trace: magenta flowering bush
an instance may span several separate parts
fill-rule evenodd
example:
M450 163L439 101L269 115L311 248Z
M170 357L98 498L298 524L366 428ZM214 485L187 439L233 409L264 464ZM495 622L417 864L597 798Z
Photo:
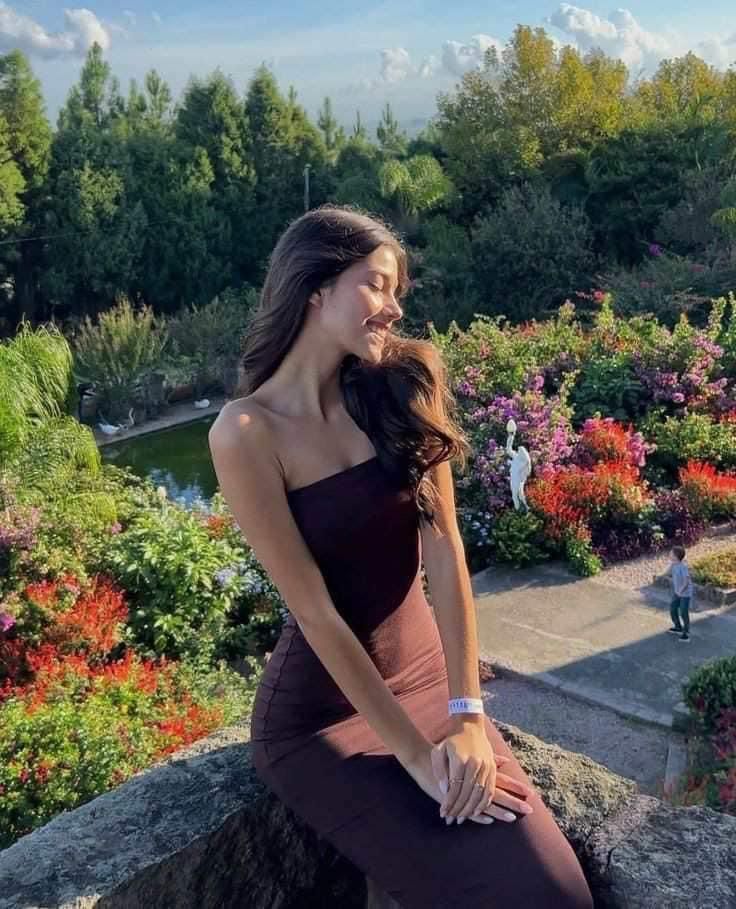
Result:
M567 387L551 397L543 394L544 378L540 375L533 375L528 378L524 388L510 396L498 394L466 414L473 447L472 477L486 494L486 507L492 511L502 510L512 505L509 483L509 459L505 449L508 436L506 428L509 419L513 419L518 427L513 446L525 445L534 464L543 464L553 466L567 462L572 455L575 439L571 423L572 408L567 404Z
M632 354L634 371L654 403L667 405L671 413L686 409L717 415L736 409L733 380L723 373L721 362L725 350L715 339L721 327L720 320L713 319L706 329L693 328L683 317L672 331L661 327L651 344L643 346Z

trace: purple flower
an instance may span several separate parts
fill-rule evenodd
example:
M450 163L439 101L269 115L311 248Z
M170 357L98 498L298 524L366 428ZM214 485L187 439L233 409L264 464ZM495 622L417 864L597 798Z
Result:
M656 257L661 255L663 251L660 245L656 243L650 243L648 248L650 255Z
M458 383L457 387L457 391L461 394L467 397L475 397L477 393L474 387L471 383L466 380L463 380Z
M3 612L0 612L0 632L6 632L12 628L15 624L15 618L7 613Z
M672 395L672 401L676 403L683 403L685 399L684 393L677 392Z
M220 586L224 587L238 574L237 570L230 567L226 567L219 570L215 573L214 578Z
M33 549L36 544L36 533L40 520L40 508L32 507L24 511L7 509L4 513L0 513L0 549L15 549L21 551L27 551Z

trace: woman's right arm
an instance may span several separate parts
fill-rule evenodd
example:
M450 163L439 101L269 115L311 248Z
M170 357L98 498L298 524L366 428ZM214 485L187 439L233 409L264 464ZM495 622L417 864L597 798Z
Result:
M273 450L268 429L256 409L240 404L237 410L226 404L209 431L208 441L221 492L249 546L274 583L309 644L350 703L367 721L388 748L406 768L431 749L431 744L414 725L383 679L374 663L352 630L336 610L321 574L291 514L286 496L281 466Z

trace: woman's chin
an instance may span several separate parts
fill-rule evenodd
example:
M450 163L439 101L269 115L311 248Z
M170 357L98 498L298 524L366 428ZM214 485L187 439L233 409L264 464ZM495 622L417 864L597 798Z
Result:
M363 361L371 363L380 363L383 357L384 347L383 342L378 342L368 339L368 341L360 345L360 348L354 351L357 356Z

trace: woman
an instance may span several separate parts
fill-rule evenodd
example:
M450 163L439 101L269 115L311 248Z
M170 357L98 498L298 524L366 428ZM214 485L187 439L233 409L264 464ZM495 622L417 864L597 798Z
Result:
M455 512L451 459L464 460L468 445L454 421L442 360L432 343L401 336L396 328L408 282L405 250L392 230L350 207L324 206L297 218L283 234L272 253L259 307L248 328L242 363L244 382L210 428L209 443L220 487L244 536L285 600L290 613L259 684L252 717L252 755L258 776L305 821L404 907L589 909L593 902L575 855L493 724L482 712L473 599ZM436 620L423 593L420 558L424 563Z

